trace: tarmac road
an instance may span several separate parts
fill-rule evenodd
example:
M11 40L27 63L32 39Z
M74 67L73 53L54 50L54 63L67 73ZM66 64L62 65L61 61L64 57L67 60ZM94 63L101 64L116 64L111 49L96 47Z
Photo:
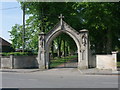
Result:
M118 88L118 76L116 75L82 75L81 76L80 71L76 70L78 69L69 68L65 69L66 68L63 68L59 69L52 69L44 71L33 72L29 73L24 73L8 72L2 72L2 88Z

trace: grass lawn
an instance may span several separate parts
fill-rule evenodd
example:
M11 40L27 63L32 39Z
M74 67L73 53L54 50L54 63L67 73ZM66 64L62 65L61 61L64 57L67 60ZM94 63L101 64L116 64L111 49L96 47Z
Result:
M77 55L73 55L75 56L70 56L59 58L57 57L53 59L55 60L51 60L51 62L50 67L52 67L50 68L55 67L59 65L64 64L64 63L74 59L77 58Z
M117 67L120 67L120 61L117 62Z

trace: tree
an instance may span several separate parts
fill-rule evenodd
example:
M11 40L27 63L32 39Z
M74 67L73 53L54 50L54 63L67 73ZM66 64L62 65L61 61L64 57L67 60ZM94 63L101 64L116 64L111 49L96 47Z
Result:
M38 51L38 34L39 34L35 28L33 26L32 28L28 26L27 25L25 36L25 42L26 40L25 45L25 50L31 50ZM15 24L17 25L13 26L11 31L9 31L10 33L12 44L14 49L18 49L22 48L22 42L23 44L22 37L22 32L23 28L22 25Z
M82 25L83 23L84 28L87 28L89 30L90 36L91 45L97 54L98 53L111 53L112 50L115 50L116 45L119 43L118 40L120 34L118 26L120 25L120 15L119 17L120 11L120 4L118 3L89 3L85 2L87 3L77 3L76 8L78 8L78 11L82 18L83 22Z
M26 20L26 39L27 45L26 43L26 48L34 49L36 52L38 49L38 34L42 31L46 33L50 31L53 27L59 21L58 19L58 15L62 14L61 13L66 17L64 18L66 22L78 31L85 28L85 29L89 30L89 34L91 46L91 49L95 51L95 53L109 53L113 50L116 50L120 48L120 41L118 40L120 37L120 31L118 27L120 26L120 4L118 3L108 3L110 2L104 3L91 3L85 2L87 3L82 3L76 2L78 3L72 2L73 3L67 2L58 2L60 3L52 2L24 2L24 3L26 7L26 14L30 15L29 19ZM72 44L75 44L74 41L70 40L70 37L68 37L65 35L57 37L54 41L54 44L57 44L59 55L62 49L62 51L69 51L69 53L71 49L73 52ZM12 41L17 44L18 43L13 37L13 36L17 38L16 32L15 34L14 32L16 27L14 27L12 33L11 32ZM63 46L65 47L69 47L70 50L65 49L63 50ZM23 2L21 2L21 7L23 6ZM67 41L63 42L63 40L65 40L68 39ZM21 44L20 44L16 46L21 46ZM15 43L14 46L15 48Z
M13 26L11 31L9 31L11 38L12 43L12 47L15 49L21 48L22 46L22 26L17 24L14 25L16 26Z
M30 28L28 29L31 30L31 28L36 27L33 29L36 29L38 33L42 31L47 33L48 32L53 28L58 21L58 14L59 16L61 12L63 14L67 17L64 18L70 18L68 17L72 16L70 17L75 16L75 12L78 12L76 11L75 11L73 7L70 7L74 5L74 3L53 3L55 2L49 3L41 3L25 2L25 3L21 3L21 6L23 6L23 4L25 4L26 8L26 14L30 14L31 15L27 21L26 22L26 26ZM61 49L61 45L62 39L59 38L61 37L58 37L56 42L58 46L59 57L60 57ZM73 19L65 19L69 21ZM52 54L54 50L53 51L53 46L52 49ZM32 37L31 40L33 40ZM76 20L78 20L77 18ZM76 25L75 23L74 25Z

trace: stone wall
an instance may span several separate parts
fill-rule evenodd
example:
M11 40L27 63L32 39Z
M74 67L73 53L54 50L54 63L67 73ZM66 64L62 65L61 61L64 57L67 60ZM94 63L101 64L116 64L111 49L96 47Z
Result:
M38 63L36 57L37 56L16 56L10 55L12 56L4 56L0 57L0 65L1 63L0 68L4 68L13 69L11 68L18 69L31 68L38 68Z
M0 56L0 68L2 68L13 69L11 68L18 69L33 68L37 68L39 67L37 59L37 56L15 56L11 55L9 56ZM117 70L117 54L116 52L112 52L112 54L110 55L93 55L89 53L89 67L92 67L100 69L106 69ZM84 65L82 62L81 66Z
M93 55L90 49L89 51L89 60L88 65L89 63L89 68L95 68L102 69L106 69L117 70L117 52L112 52L112 54L108 55Z
M12 64L9 56L2 56L0 59L0 65L1 63L0 67L2 68L9 69L13 66L10 64Z
M101 69L106 69L117 70L117 55L116 57L117 53L115 52L113 52L112 55L96 55L96 68Z
M95 68L96 66L96 55L92 54L92 52L89 48L89 61L88 62L89 68Z

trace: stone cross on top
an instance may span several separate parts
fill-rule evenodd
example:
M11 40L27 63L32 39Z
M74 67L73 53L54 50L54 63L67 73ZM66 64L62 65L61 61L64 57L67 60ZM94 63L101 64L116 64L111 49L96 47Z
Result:
M62 27L62 20L64 17L61 13L60 16L59 15L61 25Z

